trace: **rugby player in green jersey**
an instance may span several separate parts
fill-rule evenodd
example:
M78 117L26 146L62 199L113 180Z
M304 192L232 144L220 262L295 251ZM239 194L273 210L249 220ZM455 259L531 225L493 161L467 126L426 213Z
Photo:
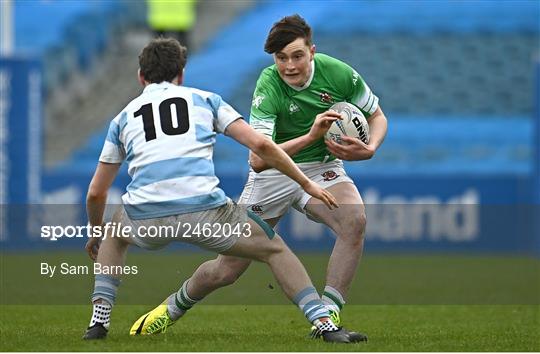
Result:
M343 167L342 160L355 161L371 159L383 141L387 131L387 120L378 103L378 99L357 72L344 62L323 54L315 53L310 26L298 15L284 17L273 25L266 40L265 51L273 56L275 64L264 69L259 77L253 97L250 119L251 126L277 143L298 165L304 173L336 197L341 207L331 211L323 209L321 203L303 192L297 185L252 152L250 156L251 171L239 202L274 227L291 206L305 214L312 220L325 224L333 230L337 237L327 267L326 285L321 298L330 311L335 322L340 323L339 314L345 304L347 294L362 254L366 223L365 208L359 192ZM356 138L342 137L345 144L341 145L324 139L324 134L339 115L329 109L335 102L347 101L359 107L367 118L370 128L370 140L368 145ZM202 264L207 276L204 286L207 290L233 283L249 266L249 260L219 255L216 260ZM360 338L367 339L365 335L359 334Z
M371 159L382 143L387 131L387 120L378 103L378 99L356 71L345 63L324 54L316 54L311 35L311 28L300 15L286 16L272 26L265 44L265 51L273 56L275 64L263 70L258 80L253 97L250 121L251 126L271 139L283 149L306 175L334 195L341 207L330 211L319 201L306 194L300 186L275 169L254 153L250 152L251 172L239 202L274 227L291 206L307 215L310 219L323 223L332 229L337 236L327 269L326 284L322 294L322 301L330 311L332 321L339 323L342 308L362 254L366 223L365 208L358 190L343 168L342 160L355 161ZM187 292L193 299L201 299L216 289L234 283L249 266L250 261L242 258L224 255L219 255L216 259L203 263L185 284ZM344 136L342 145L324 139L324 134L340 115L329 109L335 102L347 101L359 107L367 118L370 128L370 140L368 145L357 139ZM367 341L367 335L349 331L350 341ZM321 332L312 327L312 336L319 337ZM198 301L191 301L191 307Z

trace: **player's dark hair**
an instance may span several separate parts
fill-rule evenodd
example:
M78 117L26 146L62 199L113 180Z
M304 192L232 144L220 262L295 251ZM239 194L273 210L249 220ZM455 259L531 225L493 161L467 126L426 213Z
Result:
M265 52L272 54L280 51L290 43L299 38L303 38L308 46L312 46L312 32L311 28L303 18L297 14L284 17L273 25L267 37L264 48Z
M141 73L144 77L145 81L152 83L160 83L164 81L173 81L178 75L182 73L187 61L187 49L179 43L176 39L159 37L154 39L144 48L139 56L139 66Z

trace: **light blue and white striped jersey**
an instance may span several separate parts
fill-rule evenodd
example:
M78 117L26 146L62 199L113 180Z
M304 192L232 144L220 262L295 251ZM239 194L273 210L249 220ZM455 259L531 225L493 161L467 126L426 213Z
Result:
M187 213L215 208L226 203L226 196L218 186L220 180L215 176L212 158L216 132L223 133L229 124L242 116L214 93L164 82L146 86L141 95L131 101L111 123L99 161L107 163L121 163L125 159L128 165L128 172L132 180L122 198L127 214L133 219L145 219Z

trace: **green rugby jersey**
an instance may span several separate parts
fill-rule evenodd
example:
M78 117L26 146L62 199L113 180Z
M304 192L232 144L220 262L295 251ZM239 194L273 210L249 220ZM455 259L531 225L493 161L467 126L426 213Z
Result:
M253 98L250 116L250 123L253 128L270 137L278 144L285 142L308 133L317 115L329 109L334 103L345 101L355 104L362 110L367 117L374 113L378 106L378 99L357 72L344 62L324 54L316 53L312 64L314 68L312 76L304 88L299 89L290 86L280 78L276 65L269 66L263 70L257 82ZM328 161L335 159L326 148L323 138L301 150L291 158L297 163L303 162Z

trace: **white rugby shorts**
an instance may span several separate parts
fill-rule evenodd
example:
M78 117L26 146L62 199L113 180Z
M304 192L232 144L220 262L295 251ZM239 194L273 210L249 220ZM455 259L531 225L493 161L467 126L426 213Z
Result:
M231 248L237 241L239 237L235 234L227 235L230 233L219 227L226 224L234 228L237 224L241 229L248 221L248 215L245 209L236 204L232 200L228 199L226 204L216 208L197 212L147 219L131 220L122 206L121 211L120 220L122 227L130 226L132 231L131 238L134 244L142 248L153 250L163 248L173 241L189 243L217 253L221 253ZM151 227L154 230L159 229L160 226L165 227L160 230L174 230L173 234L163 231L161 235L152 237L148 236L148 231ZM210 233L206 236L196 230L197 225L199 225L199 231L206 224ZM179 230L178 234L175 230Z
M266 220L282 216L288 211L291 206L305 214L305 206L311 197L296 182L275 169L271 169L258 173L250 171L248 179L240 198L238 204L246 208L255 214ZM301 163L297 164L307 177L326 189L338 183L344 182L353 183L351 179L346 173L341 160L337 159L326 163L318 162Z

